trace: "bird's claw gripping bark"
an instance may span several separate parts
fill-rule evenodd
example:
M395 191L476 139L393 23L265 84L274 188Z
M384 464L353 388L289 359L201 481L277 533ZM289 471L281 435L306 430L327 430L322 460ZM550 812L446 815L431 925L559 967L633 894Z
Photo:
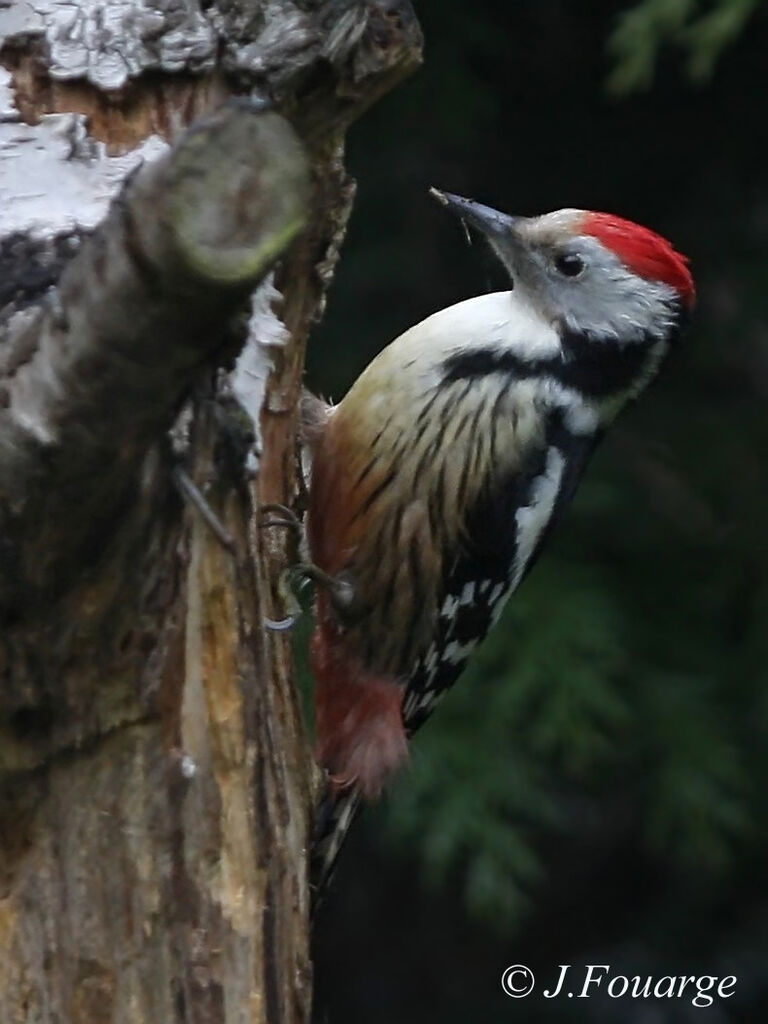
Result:
M301 607L291 585L290 577L293 569L290 567L281 573L278 582L278 591L289 613L285 618L276 621L264 616L263 623L266 629L275 632L283 632L292 629L295 625L301 613ZM261 529L276 527L284 528L294 531L300 545L303 541L304 535L303 526L297 515L288 507L280 503L268 503L260 506L260 515L264 517L271 514L276 514L278 518L262 518L260 525Z
M293 609L290 615L284 619L276 621L265 619L265 626L274 631L282 631L292 628L301 611L298 602L288 580L293 576L302 579L310 579L318 586L322 587L328 591L335 605L344 611L351 603L353 594L351 585L346 581L331 575L309 561L300 561L289 567L281 579L281 588L287 604ZM271 503L261 506L260 512L274 515L278 518L264 518L261 523L261 528L279 527L291 530L297 534L300 546L305 547L305 537L303 525L294 511L281 503Z
M288 568L279 574L277 587L279 596L288 613L284 619L274 620L265 616L263 620L264 627L268 630L274 632L283 632L291 630L296 624L301 614L302 609L292 588L290 578L292 570Z
M263 516L266 513L274 513L278 514L280 518L263 520L260 528L282 527L290 529L294 531L300 541L304 539L304 532L302 523L296 514L288 507L280 503L268 503L261 506L260 511Z

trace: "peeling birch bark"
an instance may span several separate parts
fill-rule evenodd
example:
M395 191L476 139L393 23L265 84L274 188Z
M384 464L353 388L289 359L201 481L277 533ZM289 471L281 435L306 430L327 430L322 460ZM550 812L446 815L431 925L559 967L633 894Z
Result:
M65 268L54 293L15 329L8 329L0 354L0 528L4 541L0 570L0 611L11 608L15 614L66 588L92 561L90 537L95 517L117 518L137 480L139 463L151 442L163 433L201 366L234 340L231 321L254 286L304 224L308 200L308 168L297 139L283 118L241 105L224 108L197 124L170 154L140 168L113 205L108 216ZM69 515L61 497L75 486L80 494ZM48 537L41 551L39 535ZM111 416L105 430L105 409Z
M354 192L342 164L343 132L350 121L419 62L421 37L408 0L214 0L17 0L0 6L0 1020L9 1024L305 1023L311 998L306 871L314 775L293 682L288 639L264 630L263 619L283 616L278 577L288 558L284 533L258 529L259 503L292 501L296 493L296 420L304 346L333 274ZM234 556L172 485L180 463L232 537ZM276 112L258 114L251 103L220 106L232 94L270 98ZM267 279L262 277L304 218L305 227ZM280 115L291 121L308 159L311 185L305 190L302 149Z

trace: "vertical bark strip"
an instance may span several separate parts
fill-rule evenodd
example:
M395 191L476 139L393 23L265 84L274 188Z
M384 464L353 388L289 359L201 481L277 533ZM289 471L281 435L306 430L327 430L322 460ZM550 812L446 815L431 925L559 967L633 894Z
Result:
M408 0L252 0L162 1L20 0L0 9L0 575L0 1020L5 1024L272 1024L308 1021L311 991L306 873L314 769L294 687L288 638L264 630L263 620L283 615L278 579L291 544L283 533L258 529L259 503L293 500L296 492L296 410L307 334L321 312L354 194L342 162L344 132L350 121L419 62L421 37ZM276 125L285 114L302 140L311 171L304 230L248 306L248 293L290 238L269 227L280 201L264 201L273 186L231 137L210 146L220 124L251 124L236 105L209 116L230 94L251 95L251 116ZM226 547L172 483L181 466L232 538ZM277 112L261 115L252 109L254 91ZM177 170L177 193L168 192L163 167ZM253 243L271 232L270 250L254 256ZM202 118L174 150L185 127ZM107 212L133 170L121 200Z

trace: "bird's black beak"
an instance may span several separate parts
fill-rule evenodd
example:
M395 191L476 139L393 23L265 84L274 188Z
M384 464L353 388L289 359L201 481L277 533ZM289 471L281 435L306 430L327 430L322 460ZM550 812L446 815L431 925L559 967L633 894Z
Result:
M429 193L443 206L458 215L466 227L474 229L487 241L491 250L504 267L508 278L508 287L514 288L521 268L527 261L525 234L520 229L528 218L508 215L469 199L432 188Z
M523 218L508 215L472 200L442 191L432 187L429 192L441 205L455 213L470 227L476 229L491 240L498 240L514 236L515 230Z

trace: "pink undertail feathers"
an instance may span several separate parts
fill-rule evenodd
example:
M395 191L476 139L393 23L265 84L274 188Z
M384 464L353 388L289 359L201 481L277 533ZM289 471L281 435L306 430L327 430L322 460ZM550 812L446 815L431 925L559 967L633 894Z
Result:
M311 647L312 666L316 682L317 761L329 774L330 782L337 793L354 788L366 801L377 798L392 777L408 758L408 746L402 715L403 688L393 680L374 675L344 649L343 637L321 614Z

